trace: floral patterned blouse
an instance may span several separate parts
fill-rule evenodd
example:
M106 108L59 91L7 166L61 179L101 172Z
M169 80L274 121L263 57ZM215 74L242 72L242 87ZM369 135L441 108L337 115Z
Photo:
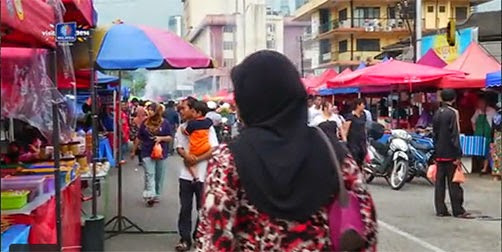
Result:
M222 144L215 152L209 163L201 210L196 242L196 246L198 251L307 251L332 251L327 214L327 207L322 208L305 222L299 222L273 218L265 213L261 212L253 205L249 201L244 190L241 185L233 157L227 145ZM355 190L357 195L362 189L369 197L363 196L361 205L363 220L367 227L365 232L369 249L364 251L375 251L376 243L376 220L373 203L366 189L362 188ZM343 168L345 182L348 189L357 187L359 179L362 185L362 177L356 164L352 159L346 159Z

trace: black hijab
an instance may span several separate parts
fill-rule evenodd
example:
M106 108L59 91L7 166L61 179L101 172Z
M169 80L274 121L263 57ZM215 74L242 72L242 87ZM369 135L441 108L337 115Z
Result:
M291 220L304 221L321 208L329 203L338 189L338 182L333 163L330 159L328 149L316 129L307 126L307 94L300 80L299 74L292 63L282 54L272 51L259 51L249 56L239 65L233 68L231 75L234 86L234 93L240 116L244 122L245 126L238 138L230 145L242 185L251 203L261 211L266 213L273 217ZM336 150L340 146L334 146Z

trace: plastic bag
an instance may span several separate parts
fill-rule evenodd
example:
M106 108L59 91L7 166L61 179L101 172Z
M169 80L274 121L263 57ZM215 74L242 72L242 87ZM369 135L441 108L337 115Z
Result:
M452 182L457 183L463 183L465 182L465 178L463 170L461 164L460 164L455 171L454 176Z
M430 181L434 182L436 181L437 165L435 164L433 164L429 166L427 172L427 177Z
M152 149L151 158L155 160L159 160L163 158L163 151L162 147L160 143L156 143Z

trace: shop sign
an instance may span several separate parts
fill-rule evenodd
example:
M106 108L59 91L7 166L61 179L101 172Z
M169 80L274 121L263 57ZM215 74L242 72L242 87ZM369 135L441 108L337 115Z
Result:
M56 36L56 42L66 44L75 42L77 39L76 30L77 32L77 27L76 22L69 22L67 23L60 23L56 24L55 30Z
M43 31L42 34L47 41L56 41L60 45L72 45L75 41L82 42L87 40L90 35L90 30L88 26L84 26L80 25L77 26L75 22L69 23L63 23L57 24L55 30ZM70 27L66 26L67 24L71 24ZM51 27L55 27L52 24Z

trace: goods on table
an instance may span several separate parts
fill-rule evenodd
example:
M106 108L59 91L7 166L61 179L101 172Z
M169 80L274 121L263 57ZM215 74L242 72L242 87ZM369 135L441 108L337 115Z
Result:
M2 191L1 194L1 210L6 210L19 209L25 206L28 202L28 196L30 192L27 190L13 190L11 191Z
M79 165L79 173L85 173L89 171L89 165L87 161L87 156L85 155L77 155L76 158Z
M99 162L97 162L96 165L96 176L106 176L110 168L110 163L108 162L103 162L105 163ZM93 171L92 166L94 164L89 164L89 166L90 168L88 172L83 174L83 176L87 176L88 177L92 176Z
M30 202L40 195L44 193L44 188L45 178L39 177L35 179L31 178L25 179L12 179L10 178L1 178L1 191L22 190L30 191L29 192L28 202Z

